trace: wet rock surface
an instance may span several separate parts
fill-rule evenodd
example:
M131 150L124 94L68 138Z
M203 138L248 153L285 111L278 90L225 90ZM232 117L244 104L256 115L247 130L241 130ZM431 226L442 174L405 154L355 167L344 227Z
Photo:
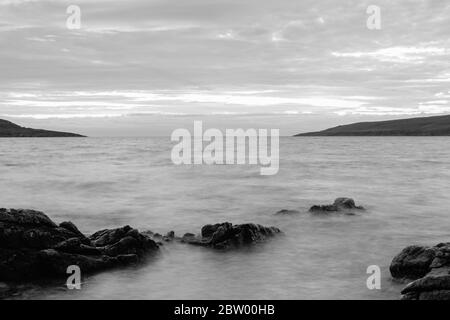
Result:
M202 227L200 236L196 236L191 233L185 234L180 240L185 243L195 245L214 248L217 249L228 249L256 243L266 240L266 239L282 232L277 227L266 227L261 225L249 223L245 224L234 225L228 222L211 225L206 225Z
M401 292L403 300L450 300L450 243L442 243L433 247L415 246L410 246L402 250L393 260L390 266L390 271L392 276L397 279L414 280L407 285Z
M122 228L101 230L89 237L84 236L72 222L64 222L58 225L42 212L31 210L0 209L0 281L15 281L19 282L49 278L65 277L68 265L78 265L83 273L90 273L107 269L139 262L148 254L158 250L158 245L148 237L128 226Z
M350 214L355 211L364 210L364 207L356 205L354 200L351 198L346 198L344 197L335 199L334 204L324 205L315 205L310 208L309 211L313 213L320 213L341 212Z

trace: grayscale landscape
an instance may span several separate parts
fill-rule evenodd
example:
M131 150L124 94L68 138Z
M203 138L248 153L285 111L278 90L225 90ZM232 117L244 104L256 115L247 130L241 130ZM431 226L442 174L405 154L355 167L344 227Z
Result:
M450 245L448 231L450 223L450 44L449 31L450 4L448 0L350 1L326 0L155 0L103 1L0 0L0 300L49 300L72 299L99 300L211 300L450 300Z

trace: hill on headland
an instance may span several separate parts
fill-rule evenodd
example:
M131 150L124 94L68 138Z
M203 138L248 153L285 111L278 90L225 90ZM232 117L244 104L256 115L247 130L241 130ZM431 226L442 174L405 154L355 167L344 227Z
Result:
M443 116L436 116L384 121L370 122L362 122L346 125L342 125L321 131L296 134L295 136L450 136L450 115Z
M52 131L39 129L35 129L22 127L9 121L0 119L0 137L84 137L84 136L72 133Z

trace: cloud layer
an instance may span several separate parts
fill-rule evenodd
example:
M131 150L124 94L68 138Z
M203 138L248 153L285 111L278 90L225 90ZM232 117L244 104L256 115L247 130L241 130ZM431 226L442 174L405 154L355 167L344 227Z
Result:
M76 1L82 11L81 30L66 29L67 8L72 2L57 0L0 0L0 116L36 119L70 119L164 115L228 115L261 114L300 117L312 114L339 118L344 115L360 115L364 116L437 114L450 112L449 84L450 80L450 41L448 35L450 4L447 0L350 1L240 0L127 0ZM381 8L381 30L368 30L366 8L373 3Z

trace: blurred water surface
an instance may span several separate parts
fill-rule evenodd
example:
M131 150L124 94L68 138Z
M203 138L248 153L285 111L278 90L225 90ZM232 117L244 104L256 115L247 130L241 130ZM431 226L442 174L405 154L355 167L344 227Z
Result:
M448 240L450 196L450 139L442 137L367 137L293 138L285 137L280 140L280 170L276 176L260 176L259 167L246 165L174 166L169 158L173 144L166 138L0 139L0 207L29 208L44 211L55 221L71 220L85 233L128 224L141 230L149 229L162 234L172 229L178 234L198 232L203 224L227 221L235 223L251 222L278 226L285 235L254 247L230 252L219 252L176 244L166 244L161 253L143 266L106 272L85 278L82 289L69 291L63 285L37 286L19 297L42 299L345 299L397 299L402 285L392 281L387 270L392 257L408 244L434 244ZM312 216L306 210L313 204L331 203L338 196L351 196L369 210L357 216ZM382 290L368 290L366 286L368 265L379 265L382 271ZM297 209L300 214L287 216L274 215L279 209Z

